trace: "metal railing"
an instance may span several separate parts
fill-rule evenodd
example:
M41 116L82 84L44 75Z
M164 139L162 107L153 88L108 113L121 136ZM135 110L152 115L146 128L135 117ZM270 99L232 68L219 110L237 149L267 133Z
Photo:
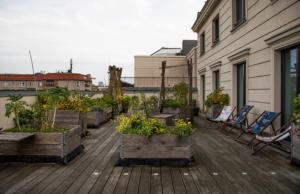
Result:
M162 77L121 77L121 81L126 83L131 84L135 87L160 87L161 85ZM189 78L187 77L165 77L165 87L172 87L177 84L181 82L187 83L188 85L189 81ZM192 80L192 87L197 87L197 77L193 77Z

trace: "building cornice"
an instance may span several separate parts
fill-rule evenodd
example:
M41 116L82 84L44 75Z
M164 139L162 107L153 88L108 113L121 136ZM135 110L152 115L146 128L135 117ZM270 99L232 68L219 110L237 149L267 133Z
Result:
M265 40L264 40L266 44L270 45L277 41L282 39L284 38L300 32L300 24L298 24L285 30L276 34Z
M200 74L206 72L206 68L201 68L203 69L198 70L198 74Z
M209 66L210 68L211 69L221 66L222 62L223 61L218 61Z
M156 56L142 55L135 55L134 58L186 58L186 56Z
M250 48L247 48L232 55L228 57L229 61L232 61L240 57L242 57L248 55L249 55L250 49L252 48L248 47Z

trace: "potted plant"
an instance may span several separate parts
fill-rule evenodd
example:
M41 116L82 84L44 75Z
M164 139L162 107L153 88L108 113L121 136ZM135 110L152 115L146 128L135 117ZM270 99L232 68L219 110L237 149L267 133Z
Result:
M293 104L294 111L292 120L292 137L291 154L291 158L292 162L294 162L298 164L300 164L300 93L294 100L294 106Z
M191 135L193 131L191 123L180 120L175 121L175 128L167 129L166 125L156 118L152 119L148 119L145 117L140 117L135 111L129 118L122 115L118 117L116 122L119 124L116 128L120 135L120 142L121 146L120 151L120 158L116 165L117 166L153 165L184 166L190 162L194 161L192 154L192 137Z
M130 102L131 98L129 96L125 95L122 96L122 101L123 113L127 113L128 109L128 106Z
M106 122L106 118L105 109L101 106L93 106L91 107L90 108L90 112L87 113L87 127L98 127L102 124Z
M5 115L9 116L13 113L15 113L16 120L18 127L4 130L4 133L1 134L0 141L1 146L0 157L1 162L25 161L36 162L61 162L66 163L80 153L84 148L81 144L81 126L77 124L75 125L69 125L65 122L64 125L55 125L55 117L57 114L56 110L53 114L53 121L43 120L43 125L24 125L20 128L19 121L19 110L24 109L25 102L19 100L24 96L20 95L9 96L12 102L5 105L6 109ZM42 100L47 101L49 106L51 105L58 108L61 101L64 100L64 92L59 92L56 90L48 93L48 100L45 96ZM47 105L41 105L42 107L46 109ZM48 111L41 112L37 114L43 114ZM34 112L39 109L35 107ZM73 115L68 115L69 119ZM80 112L78 110L78 118ZM42 101L39 98L38 101ZM49 121L50 125L47 125Z
M222 87L220 88L215 90L207 96L205 101L204 102L205 107L206 105L207 110L206 117L209 118L214 118L215 116L222 107L222 106L227 105L229 104L230 98L228 94L225 94L221 92L224 90L224 87Z

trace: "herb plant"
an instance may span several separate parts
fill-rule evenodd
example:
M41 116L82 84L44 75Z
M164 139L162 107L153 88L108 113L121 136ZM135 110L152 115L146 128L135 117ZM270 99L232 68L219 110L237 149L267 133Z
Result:
M5 115L5 117L9 117L13 112L15 114L15 118L18 128L21 129L20 127L19 118L19 113L20 111L25 109L25 105L28 106L26 102L24 101L19 101L22 99L23 95L19 94L17 95L8 95L9 99L7 100L11 101L10 103L6 103L5 106L6 110Z

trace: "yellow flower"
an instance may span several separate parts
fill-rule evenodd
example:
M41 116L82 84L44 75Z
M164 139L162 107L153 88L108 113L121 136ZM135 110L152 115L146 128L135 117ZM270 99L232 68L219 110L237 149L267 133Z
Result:
M188 122L188 124L191 124L191 122Z
M43 105L43 108L46 108L46 105Z
M188 124L183 124L186 126Z
M164 122L163 120L162 122Z
M188 120L189 120L189 118L185 118Z
M146 116L146 114L143 115Z
M129 109L132 110L132 107Z

